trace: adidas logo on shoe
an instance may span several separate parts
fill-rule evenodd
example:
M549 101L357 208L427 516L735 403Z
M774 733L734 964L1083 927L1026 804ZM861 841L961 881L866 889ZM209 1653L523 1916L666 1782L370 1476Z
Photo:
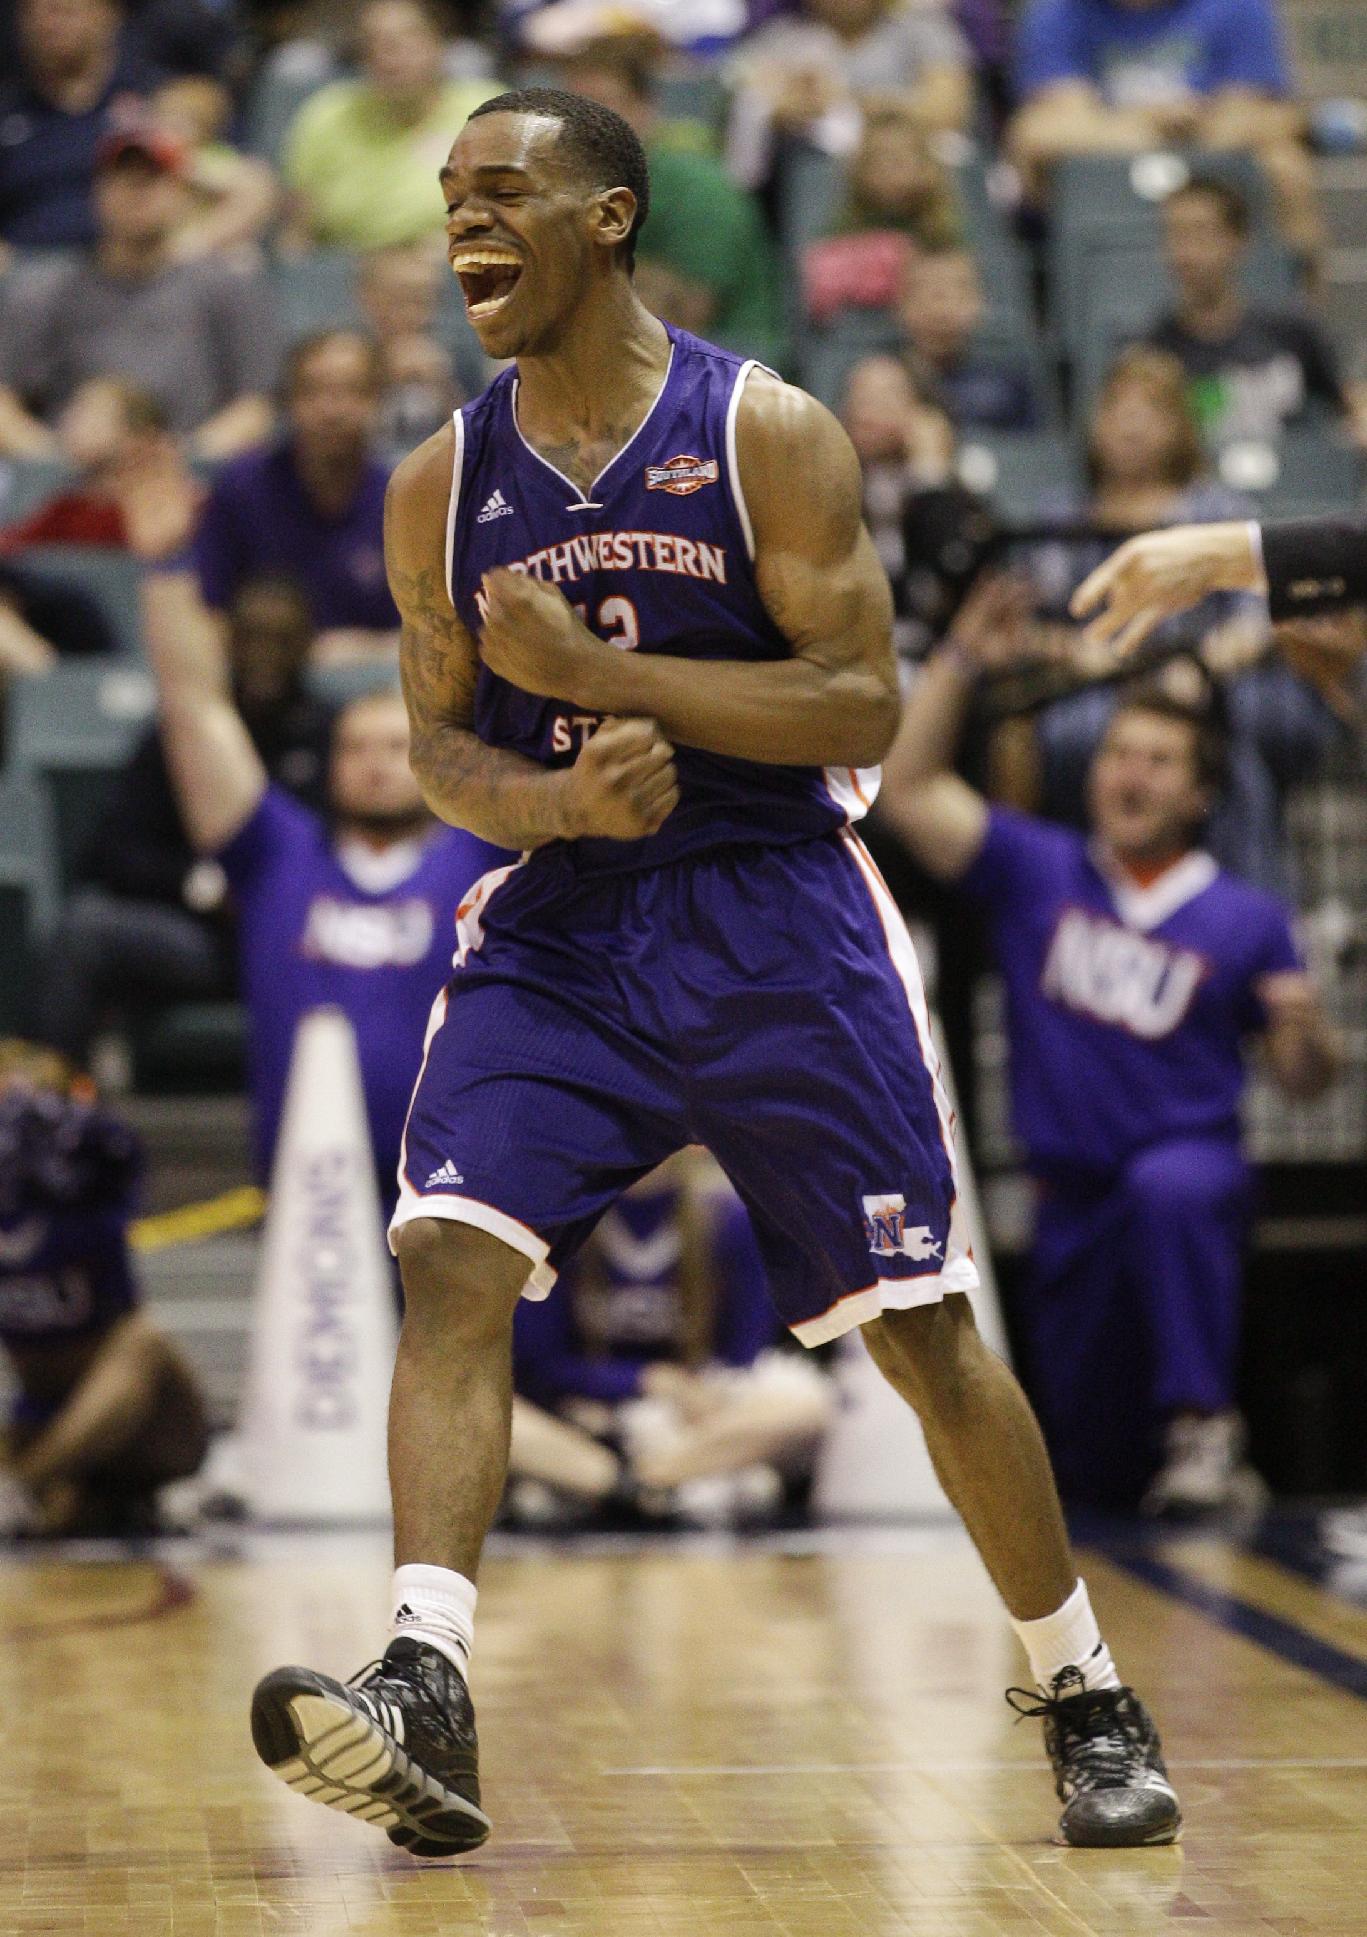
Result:
M446 1160L440 1167L428 1176L425 1188L431 1190L444 1186L461 1186L465 1180L450 1160Z
M477 524L484 524L506 515L513 515L515 509L505 499L500 489L496 488L478 514L476 520Z

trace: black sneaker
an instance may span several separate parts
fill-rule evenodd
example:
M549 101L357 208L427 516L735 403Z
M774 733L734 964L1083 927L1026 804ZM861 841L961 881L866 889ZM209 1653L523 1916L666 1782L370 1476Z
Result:
M1081 1670L1069 1665L1054 1677L1048 1695L1022 1689L1007 1690L1007 1700L1020 1716L1043 1717L1046 1749L1054 1771L1056 1792L1064 1806L1059 1825L1061 1841L1077 1847L1119 1847L1172 1843L1181 1827L1181 1811L1175 1791L1169 1782L1155 1725L1138 1696L1130 1688L1088 1691Z
M346 1685L302 1667L284 1667L267 1675L254 1691L251 1714L253 1742L260 1757L282 1780L302 1794L386 1830L392 1842L418 1856L445 1857L476 1848L487 1839L492 1825L479 1807L478 1750L472 1703L464 1679L440 1651L403 1637L391 1643L383 1658Z

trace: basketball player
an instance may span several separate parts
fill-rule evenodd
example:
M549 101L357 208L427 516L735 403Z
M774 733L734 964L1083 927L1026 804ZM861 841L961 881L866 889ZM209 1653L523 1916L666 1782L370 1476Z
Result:
M435 1007L406 1132L399 1204L391 1228L408 1300L390 1407L396 1558L393 1637L381 1662L351 1687L304 1668L277 1669L257 1687L252 1717L258 1753L292 1787L376 1824L417 1855L447 1856L486 1838L467 1679L480 1549L503 1483L508 1434L511 1318L519 1296L541 1297L603 1212L629 1184L691 1140L711 1148L751 1213L780 1315L811 1346L859 1325L883 1374L919 1413L940 1478L971 1532L1030 1655L1070 1843L1170 1842L1181 1820L1151 1719L1119 1680L1072 1562L1040 1433L1018 1385L976 1332L967 1295L977 1282L956 1197L949 1112L932 1054L917 966L895 908L848 823L867 803L899 716L887 583L860 520L859 465L837 423L807 395L649 315L632 290L633 242L648 209L648 171L637 137L609 110L551 89L499 95L469 119L443 168L448 252L485 351L515 364L396 472L387 505L389 577L400 607L415 768L436 813L524 856L478 883L460 914L455 974Z

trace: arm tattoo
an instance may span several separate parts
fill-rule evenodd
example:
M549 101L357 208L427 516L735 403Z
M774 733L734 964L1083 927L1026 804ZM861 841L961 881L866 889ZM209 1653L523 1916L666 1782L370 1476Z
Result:
M401 612L400 674L411 723L411 761L430 806L443 818L503 847L529 849L566 835L562 778L520 755L486 745L472 729L478 662L474 646L430 569L406 575L390 568L391 587Z

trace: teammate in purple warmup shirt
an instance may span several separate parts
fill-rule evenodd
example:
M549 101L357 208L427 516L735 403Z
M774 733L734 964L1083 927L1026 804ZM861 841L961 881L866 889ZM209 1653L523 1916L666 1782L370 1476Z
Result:
M24 1529L51 1535L124 1535L155 1530L157 1489L197 1472L208 1447L207 1411L198 1382L179 1351L162 1337L144 1310L127 1236L142 1171L142 1151L128 1127L94 1100L89 1085L56 1053L22 1041L0 1040L0 1346L15 1386L0 1434L0 1534Z
M1248 1042L1261 1037L1272 1072L1290 1096L1316 1096L1336 1074L1337 1048L1298 955L1287 909L1271 895L1224 873L1196 843L1218 785L1219 748L1201 717L1152 687L1122 697L1093 762L1090 781L1091 837L989 805L949 769L976 672L1009 660L1020 632L1012 587L987 584L963 610L950 645L935 655L910 701L889 768L884 811L929 872L960 883L985 907L1006 989L1015 1125L1041 1192L1031 1282L1021 1309L1034 1392L1065 1498L1131 1505L1149 1480L1151 1510L1187 1514L1249 1497L1234 1397L1242 1266L1252 1192L1238 1127Z
M332 815L325 819L271 783L230 695L215 629L187 572L152 573L145 588L145 630L159 685L163 738L187 831L197 847L220 864L236 900L243 986L250 1022L249 1052L256 1152L262 1177L269 1175L297 1023L311 1008L340 1006L355 1032L382 1203L391 1210L404 1119L432 998L449 972L456 912L470 884L507 856L473 835L441 826L429 815L408 767L408 726L398 693L381 690L348 703L334 724L328 786Z
M512 1317L520 1296L542 1297L598 1219L633 1182L692 1141L710 1147L749 1210L779 1315L806 1344L858 1327L891 1385L918 1410L940 1477L971 1531L1030 1656L1070 1842L1170 1842L1181 1819L1147 1712L1119 1680L1071 1558L1041 1436L1018 1385L978 1335L966 1294L978 1283L957 1203L949 1114L909 937L850 824L870 799L900 711L887 583L862 520L859 464L832 416L767 371L657 321L634 295L633 244L650 202L647 161L628 124L597 104L549 89L498 96L471 115L442 170L448 253L485 352L515 364L396 471L387 503L387 548L417 773L434 812L522 854L468 897L451 984L435 1009L406 1132L400 1203L392 1227L407 1299L389 1422L396 1540L393 1635L381 1664L354 1686L296 1666L268 1674L252 1700L257 1752L285 1781L374 1823L416 1855L449 1856L486 1838L467 1681L480 1550L503 1487L508 1448Z

